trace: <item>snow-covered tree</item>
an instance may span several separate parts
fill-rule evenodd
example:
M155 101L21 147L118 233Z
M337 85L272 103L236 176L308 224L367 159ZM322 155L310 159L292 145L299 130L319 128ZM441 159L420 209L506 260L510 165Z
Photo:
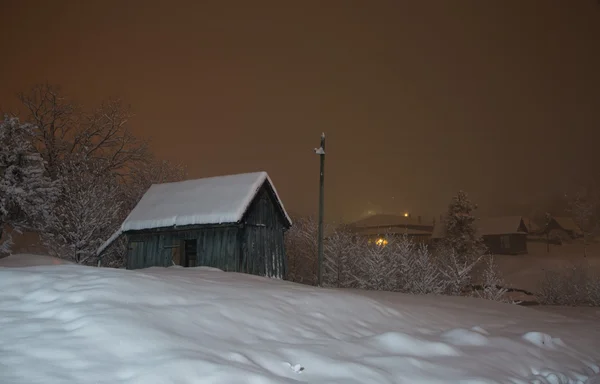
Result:
M481 259L481 256L474 258L464 257L464 255L459 255L454 248L448 247L449 248L438 249L438 253L437 256L440 269L440 273L445 282L445 293L451 295L461 295L466 287L470 287L472 280L472 272Z
M121 216L118 222L122 222L140 200L143 195L150 187L153 184L181 181L187 179L187 170L184 165L156 159L153 155L148 154L146 159L131 164L125 177L119 178L121 183L121 192L117 199L121 204ZM110 244L101 254L101 265L109 267L120 267L124 264L127 251L127 243L123 235Z
M356 287L373 290L397 291L402 277L402 272L401 268L403 255L399 253L404 243L402 239L391 236L386 238L383 243L370 243L363 239L359 239L357 244L359 249L357 257L356 270L353 275L356 281Z
M505 283L498 271L497 265L495 264L493 256L491 255L486 258L486 265L482 275L482 291L476 291L477 297L489 300L504 302L508 301L505 296L508 290L504 287Z
M71 159L63 162L58 170L61 178L61 185L60 198L51 213L51 219L47 228L42 237L45 244L53 256L68 259L80 264L92 262L98 248L116 229L121 222L121 204L119 200L121 188L115 176L104 172L101 164L97 164L87 159Z
M0 237L3 227L7 225L19 232L23 230L40 230L46 222L50 211L57 195L57 186L45 174L44 161L34 148L31 139L33 135L34 127L29 124L21 124L18 118L6 116L0 124ZM6 243L0 244L0 252L10 252L11 237L9 233Z
M317 284L317 240L318 222L312 217L297 217L293 219L294 225L286 233L285 237L286 253L288 261L288 271L287 278L291 281L313 285Z
M452 200L448 208L447 216L444 218L445 230L445 235L441 246L449 251L452 250L452 254L459 259L472 260L477 258L483 254L485 249L481 235L478 232L475 221L476 221L475 212L477 207L469 198L466 192L460 191Z
M324 281L326 285L341 288L347 288L352 286L354 280L353 275L353 265L357 259L357 243L353 237L351 232L342 227L331 231L330 235L324 240Z
M426 244L411 245L410 248L406 247L409 252L401 252L404 256L402 259L402 271L403 275L401 291L414 294L440 294L444 292L446 284L440 272L439 267ZM405 239L404 243L412 244L411 240Z

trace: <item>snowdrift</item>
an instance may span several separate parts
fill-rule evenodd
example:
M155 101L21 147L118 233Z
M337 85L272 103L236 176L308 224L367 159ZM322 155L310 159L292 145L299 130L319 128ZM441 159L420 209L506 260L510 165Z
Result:
M515 306L467 298L412 296L390 293L347 291L321 289L253 276L203 269L155 268L139 271L118 270L67 265L20 268L0 268L0 383L144 383L313 383L586 383L598 378L600 355L600 328L593 321L576 319Z
M44 255L30 254L14 254L0 259L0 267L17 268L35 266L51 265L74 264L69 261L49 256Z

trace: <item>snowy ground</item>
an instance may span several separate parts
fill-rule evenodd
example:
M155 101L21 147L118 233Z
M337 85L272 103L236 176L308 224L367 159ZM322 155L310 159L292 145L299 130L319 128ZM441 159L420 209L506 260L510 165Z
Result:
M600 243L595 243L588 247L587 257L584 257L584 248L582 242L576 242L572 244L556 245L551 245L549 254L547 251L546 244L529 242L528 247L529 254L523 255L495 255L494 259L498 266L508 286L514 288L523 289L533 293L538 291L547 271L561 271L574 265L584 265L595 273L600 274Z
M0 383L144 383L316 383L583 383L597 381L600 359L600 329L592 318L570 317L532 309L468 298L413 296L391 293L327 290L240 274L228 273L201 268L153 268L140 271L116 270L66 265L0 269Z

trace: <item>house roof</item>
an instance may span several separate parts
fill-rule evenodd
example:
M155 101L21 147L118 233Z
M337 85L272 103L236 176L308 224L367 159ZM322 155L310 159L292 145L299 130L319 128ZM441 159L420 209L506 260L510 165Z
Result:
M529 217L523 217L523 221L525 225L530 233L537 232L541 231L541 230L540 226Z
M395 227L386 228L382 227L380 228L366 228L356 231L357 234L362 235L375 235L394 234L398 234L403 235L401 234L412 235L431 235L431 231L422 230L409 228Z
M182 181L170 183L154 184L148 189L139 202L122 224L119 230L104 244L96 252L100 253L121 234L129 231L180 226L232 223L241 221L245 213L259 190L265 182L270 186L288 225L292 223L281 201L271 180L266 172L257 172Z
M431 239L440 239L444 238L445 232L445 225L443 221L439 221L435 223L435 224L432 232Z
M554 220L565 230L573 231L577 233L582 231L581 230L580 228L571 217L553 217Z
M433 222L425 221L419 222L418 218L389 214L375 214L358 220L350 224L349 226L356 229L363 228L375 228L403 226L411 225L416 226L433 226Z
M520 229L523 218L520 216L506 216L504 217L496 217L479 219L475 221L478 232L481 236L523 233ZM444 237L445 233L445 226L444 221L439 221L434 227L431 239L440 239Z
M485 218L478 221L478 227L479 231L482 236L487 235L499 235L503 234L526 233L526 232L520 230L522 226L526 229L521 216L506 216L504 217Z

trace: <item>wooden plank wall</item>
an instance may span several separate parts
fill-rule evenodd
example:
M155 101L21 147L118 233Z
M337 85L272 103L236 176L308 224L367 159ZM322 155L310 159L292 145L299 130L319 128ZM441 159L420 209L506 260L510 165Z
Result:
M145 268L153 266L171 266L173 262L173 252L183 252L182 246L183 240L197 239L196 265L213 267L228 271L242 272L264 276L284 278L287 272L287 265L285 256L284 233L287 224L272 192L265 183L249 208L242 225L220 226L130 234L128 235L129 247L127 269Z

